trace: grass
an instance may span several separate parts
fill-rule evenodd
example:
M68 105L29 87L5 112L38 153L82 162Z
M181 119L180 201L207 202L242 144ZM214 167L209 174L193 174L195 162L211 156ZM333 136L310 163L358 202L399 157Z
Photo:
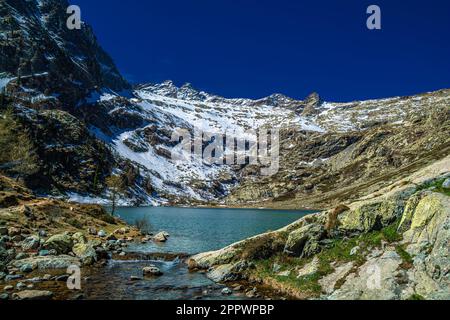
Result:
M414 301L422 301L427 300L424 297L418 294L413 294L412 296L407 299L407 300Z
M400 245L396 247L396 251L399 256L400 256L403 262L402 263L400 266L402 269L408 270L412 268L413 266L413 258L405 249L403 245Z
M325 249L315 256L319 259L319 265L316 273L298 279L295 271L300 269L312 261L312 258L306 259L288 257L282 254L279 254L268 259L256 261L256 275L260 278L271 278L275 280L279 283L295 289L311 297L319 297L321 293L322 289L319 283L320 279L334 272L335 270L331 263L344 263L353 262L355 266L361 266L367 261L366 256L367 252L375 248L380 248L384 242L391 244L396 243L402 240L402 236L397 231L399 222L397 222L379 231L376 231L347 239L339 239L335 240ZM403 260L402 268L409 268L412 264L412 258L400 244L397 248L397 252ZM272 269L275 263L281 266L281 271L293 270L290 275L286 277L275 275ZM358 251L351 256L351 252L354 247L359 247ZM342 285L338 283L337 286Z
M422 185L417 189L417 191L430 190L441 193L445 195L450 196L450 189L444 189L442 186L446 179L441 179Z

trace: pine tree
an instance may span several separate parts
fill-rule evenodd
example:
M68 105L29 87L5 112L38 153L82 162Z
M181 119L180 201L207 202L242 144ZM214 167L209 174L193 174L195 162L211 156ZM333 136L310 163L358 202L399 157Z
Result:
M109 189L110 189L111 195L112 209L111 214L113 215L115 214L117 199L118 194L122 192L124 188L124 179L119 175L112 175L106 179L106 183Z

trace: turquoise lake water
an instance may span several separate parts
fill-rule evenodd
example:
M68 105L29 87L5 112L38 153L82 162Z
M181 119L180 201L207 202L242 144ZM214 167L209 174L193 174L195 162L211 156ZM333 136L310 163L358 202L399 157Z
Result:
M264 232L276 230L289 224L314 211L295 211L273 210L242 209L177 208L169 207L142 207L140 208L119 208L116 213L129 224L135 224L136 221L144 219L148 222L150 232L155 233L165 231L171 235L170 240L163 244L148 243L131 247L132 251L182 253L191 254L220 249L233 243Z

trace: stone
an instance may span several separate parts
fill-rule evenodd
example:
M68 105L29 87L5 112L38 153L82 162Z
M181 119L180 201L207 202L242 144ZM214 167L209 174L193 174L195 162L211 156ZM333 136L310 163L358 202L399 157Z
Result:
M29 273L33 271L33 266L30 264L24 264L20 267L20 271L23 273Z
M156 242L166 242L168 240L167 233L165 232L161 232L159 233L154 236L153 236L152 240Z
M8 227L8 235L11 237L17 236L21 234L21 230L18 228L14 227L10 227L9 229Z
M0 301L10 300L9 299L9 294L5 293L1 294L0 295Z
M72 235L73 243L76 244L84 244L88 241L87 240L85 236L82 232L78 232Z
M97 236L103 238L107 236L106 232L104 230L100 230L99 232L98 230Z
M14 290L14 287L10 285L8 285L4 287L4 291L10 291Z
M159 276L163 275L163 274L159 268L153 265L143 268L143 272L144 276Z
M106 239L106 240L111 241L116 241L118 240L116 236L113 234L111 234L107 236Z
M285 270L287 271L284 271L277 273L277 276L284 277L289 277L291 275L291 271L289 270Z
M326 233L323 225L315 224L310 224L293 231L289 235L284 250L284 252L293 256L302 257L307 257L311 256L320 251L320 246L319 242L322 240Z
M329 295L333 293L335 290L336 284L347 276L352 269L354 265L352 261L348 263L337 267L335 267L335 271L331 274L330 274L319 280L319 284L321 285L322 289L325 293Z
M53 256L57 255L57 254L56 250L52 249L53 250L40 250L38 254L38 255L43 257L48 256Z
M15 258L15 260L20 260L25 259L29 257L29 254L22 252L20 253L18 253Z
M48 256L44 257L38 256L16 261L11 262L12 266L20 269L23 265L28 264L32 265L33 269L44 270L66 269L70 266L75 265L80 265L80 262L78 258L73 257L65 255L61 255L59 256Z
M25 251L35 250L39 248L40 246L40 238L37 236L29 236L31 237L27 237L24 241L23 239L22 248Z
M315 257L312 262L311 262L307 264L301 269L298 271L297 278L300 278L310 276L318 272L319 266L319 259L316 257Z
M44 247L45 249L49 250L54 249L52 250L56 250L57 254L61 255L62 254L67 254L72 251L73 243L72 237L65 233L63 234L58 234L51 237L45 242Z
M350 255L353 256L357 254L359 252L360 248L361 247L357 246L353 248L352 248L350 252Z
M89 235L94 235L94 236L98 234L98 233L97 229L93 227L89 227L87 231Z
M22 279L23 277L23 275L17 275L9 274L11 275L7 275L4 280L7 282L12 281L19 280L17 279Z
M130 279L132 281L138 281L143 280L139 277L135 276L131 276Z
M54 294L50 291L31 290L27 290L25 291L19 292L14 294L12 298L19 300L48 300L52 298Z
M41 229L38 234L40 235L38 236L44 238L47 237L47 232L46 231Z
M347 276L341 287L333 292L328 298L330 300L398 300L400 297L400 290L398 290L397 275L397 271L402 262L402 260L395 251L387 250L382 256L369 260L357 270L358 271Z
M442 188L446 189L450 189L450 178L448 178L443 182L442 187Z
M27 286L22 282L20 282L16 284L16 289L18 290L22 290L26 288Z
M232 290L228 288L224 288L221 292L222 295L226 295L227 296L232 294L233 292Z
M90 265L94 264L97 260L97 255L96 251L93 246L87 243L77 243L72 249L73 253L81 260L83 265Z

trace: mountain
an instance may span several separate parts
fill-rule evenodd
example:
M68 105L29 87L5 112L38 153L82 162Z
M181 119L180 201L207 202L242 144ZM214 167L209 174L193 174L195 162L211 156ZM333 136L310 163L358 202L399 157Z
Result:
M174 203L214 203L235 206L318 207L332 205L349 197L356 197L379 188L396 176L402 177L448 154L449 146L449 116L450 90L444 90L415 96L345 103L324 102L316 93L301 102L278 94L262 99L228 99L196 90L189 84L177 88L170 80L160 84L139 85L133 92L134 98L128 99L108 94L99 97L96 108L102 110L102 116L84 113L91 130L96 136L112 147L117 157L130 160L140 166L142 174L146 175L157 195L153 200ZM276 128L280 129L280 170L273 176L262 176L259 169L252 166L220 165L208 165L201 159L192 162L174 163L170 157L173 144L170 137L176 128L188 129L191 134L197 129L207 132L230 133L234 137L242 135L249 129Z
M0 3L0 89L3 93L0 100L2 110L13 109L13 128L21 128L30 138L35 170L17 176L36 193L86 202L106 203L110 193L104 180L112 174L120 175L124 181L121 204L126 205L160 204L245 206L287 208L327 208L345 200L354 199L382 188L393 179L401 178L447 155L449 151L450 89L412 96L344 103L327 102L316 92L300 101L278 93L260 99L226 98L196 89L189 83L178 88L172 81L155 84L141 84L132 88L122 77L111 59L99 45L91 28L84 23L81 30L67 30L66 23L68 2L63 0L5 0ZM201 151L212 147L219 133L234 140L249 138L245 145L248 149L255 139L249 132L262 129L280 132L279 168L270 175L261 174L266 167L261 162L250 164L213 164L195 154L190 161L173 161L172 152L177 145L172 136L181 129L193 136L199 130L212 136L201 143ZM18 172L5 172L16 177Z
M0 70L12 78L21 79L8 87L10 90L35 104L50 105L55 107L72 109L80 99L88 97L93 90L110 89L116 91L120 91L131 88L122 77L108 54L100 47L90 26L84 23L81 30L70 30L66 27L68 2L64 0L43 0L35 1L13 0L2 0L0 4Z

